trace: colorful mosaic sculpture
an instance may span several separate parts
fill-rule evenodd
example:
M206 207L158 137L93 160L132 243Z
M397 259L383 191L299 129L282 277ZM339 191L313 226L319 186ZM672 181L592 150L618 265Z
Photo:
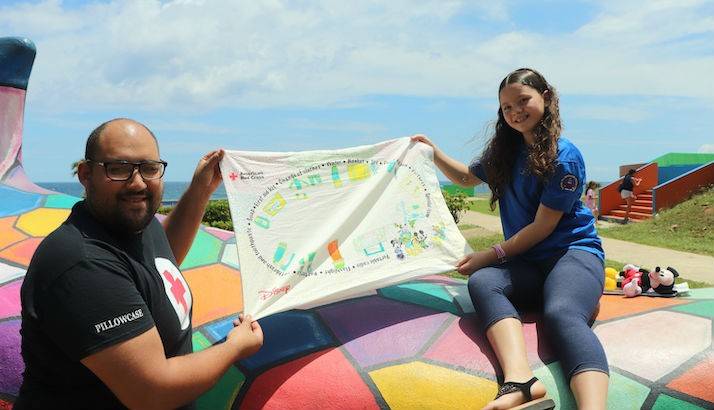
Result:
M266 341L259 353L232 366L216 386L198 400L199 408L278 409L348 409L352 408L435 409L479 408L491 399L497 390L497 363L481 330L463 282L438 275L376 291L353 299L304 310L294 310L261 319ZM688 297L625 299L619 296L605 296L595 329L606 349L611 365L610 409L713 408L714 399L714 350L712 346L712 320L714 316L714 289L693 290ZM23 367L20 351L20 286L31 257L41 239L62 222L77 198L47 191L29 182L22 168L21 145L25 92L36 48L28 39L2 38L0 42L0 239L0 409L11 407L20 387ZM202 227L182 268L194 295L194 350L201 350L224 339L242 305L240 274L232 232ZM575 408L574 401L537 317L533 316L524 325L529 358L537 376L544 381L559 409Z

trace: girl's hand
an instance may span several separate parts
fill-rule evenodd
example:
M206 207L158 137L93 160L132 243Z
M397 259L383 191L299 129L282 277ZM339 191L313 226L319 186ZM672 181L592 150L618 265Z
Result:
M412 142L420 142L426 144L430 146L434 149L436 149L435 145L429 138L422 134L416 134L410 137Z
M456 269L461 275L472 275L475 271L492 263L495 256L491 250L474 252L466 256L457 262Z

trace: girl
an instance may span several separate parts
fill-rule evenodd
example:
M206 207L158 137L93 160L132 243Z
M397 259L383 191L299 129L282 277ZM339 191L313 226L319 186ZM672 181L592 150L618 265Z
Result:
M601 185L594 181L589 181L586 188L585 203L586 207L590 209L594 217L597 223L599 213L596 201L596 191L599 187Z
M622 198L625 199L627 206L625 216L623 220L623 224L628 224L632 203L636 200L636 196L634 193L634 185L640 186L641 178L634 178L636 171L635 169L629 169L628 173L624 177L622 182L619 187L619 190Z
M609 372L604 350L588 323L598 303L604 284L603 266L604 254L594 226L594 216L585 209L580 199L585 178L584 162L578 149L568 140L560 137L561 127L557 95L554 88L534 69L522 68L508 74L499 87L499 106L495 132L482 155L469 166L450 158L423 135L415 135L411 139L433 146L435 164L453 182L463 186L473 186L485 181L492 191L490 202L492 209L498 201L505 241L488 249L475 252L458 261L456 270L470 276L468 283L470 295L503 372L504 382L486 409L505 409L533 401L536 408L545 408L546 387L534 376L528 364L521 321L516 307L536 301L542 303L544 321L580 409L605 409Z

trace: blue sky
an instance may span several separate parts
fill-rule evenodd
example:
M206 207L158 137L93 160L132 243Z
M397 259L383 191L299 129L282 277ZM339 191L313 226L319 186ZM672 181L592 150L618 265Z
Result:
M515 1L398 0L384 1L241 1L229 0L47 1L3 1L0 5L0 35L28 37L35 42L38 52L28 90L23 147L26 172L35 181L71 181L69 164L82 157L85 138L97 124L114 117L132 117L147 124L158 135L163 159L168 160L167 181L189 180L199 156L216 147L241 150L290 151L349 147L424 132L446 152L465 163L480 153L497 110L497 85L509 71L525 65L538 69L559 89L565 136L578 145L586 161L588 178L606 182L615 178L620 164L645 162L668 152L714 152L714 0Z

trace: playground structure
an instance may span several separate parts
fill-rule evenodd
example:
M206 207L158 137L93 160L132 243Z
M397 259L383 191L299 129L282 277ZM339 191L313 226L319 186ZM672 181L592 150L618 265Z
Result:
M640 221L652 218L656 213L664 209L670 208L686 200L701 190L714 185L714 154L698 153L668 153L645 164L626 165L620 167L620 178L602 187L599 191L599 199L600 219L616 222L623 222L626 206L617 189L622 180L622 176L631 168L636 170L636 177L642 179L639 185L634 187L634 192L637 197L631 208L630 221Z
M264 347L254 356L233 365L215 387L198 399L199 409L292 409L315 408L325 409L378 408L407 409L450 409L479 408L495 396L499 367L477 320L464 281L443 276L433 276L381 289L353 299L269 316L260 321L266 335ZM686 297L662 298L605 296L594 327L607 352L611 368L609 409L713 408L714 404L714 350L712 346L712 320L714 316L714 289L696 289ZM0 239L0 409L11 408L21 384L23 367L20 349L20 286L33 253L41 240L66 218L78 198L43 190L28 179L22 166L22 132L25 96L36 47L27 39L0 38ZM233 233L202 226L181 269L193 293L193 350L203 350L224 338L242 307L240 270ZM575 403L537 314L525 314L524 325L529 361L560 409L575 409Z

